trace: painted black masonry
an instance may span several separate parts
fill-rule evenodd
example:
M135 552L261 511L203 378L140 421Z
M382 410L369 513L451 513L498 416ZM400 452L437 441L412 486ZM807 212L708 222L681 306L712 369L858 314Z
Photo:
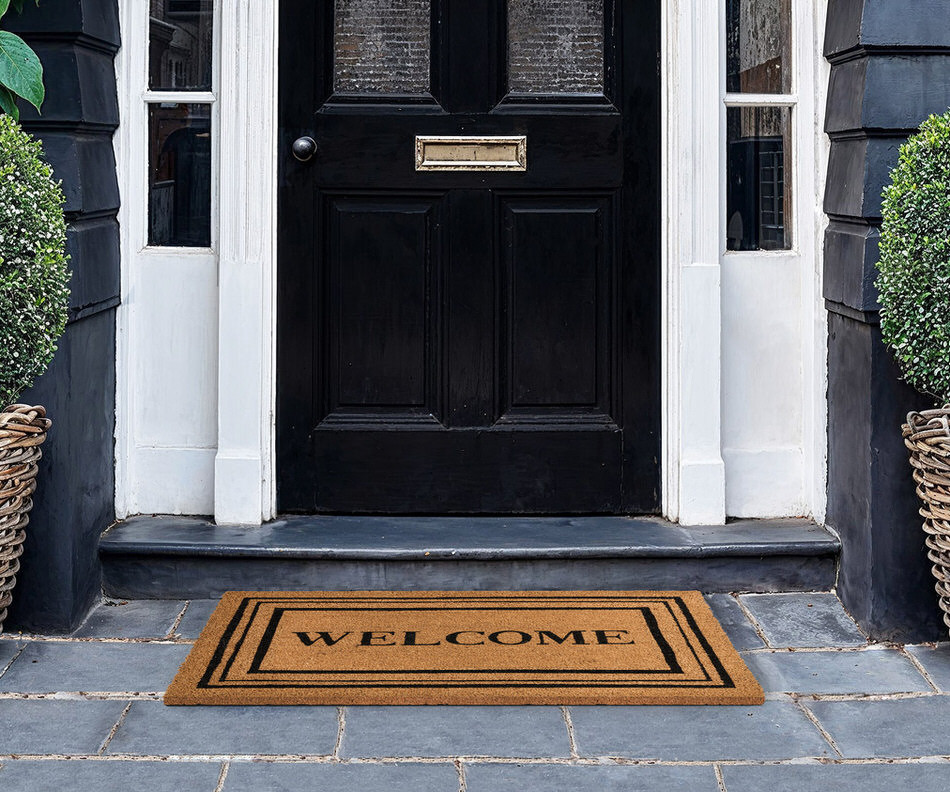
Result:
M28 2L22 18L9 17L9 26L32 43L44 65L47 95L41 116L27 108L21 116L25 127L43 140L47 157L65 190L72 271L70 322L51 368L22 400L46 405L53 423L40 468L39 483L11 614L4 628L64 632L76 626L101 590L101 572L97 552L98 535L113 519L114 488L113 455L115 388L115 308L119 301L119 235L116 217L119 199L111 135L118 124L118 108L113 60L120 41L116 0L43 0L38 9Z
M932 112L943 112L950 104L950 19L945 0L830 0L824 52L832 66L825 125L832 142L824 207L830 220L825 239L824 295L829 313L828 368L829 439L827 523L841 535L842 551L838 590L848 609L875 639L923 640L943 637L906 454L900 438L900 425L909 410L929 406L924 398L898 380L896 368L881 341L874 284L883 185L897 160L899 144Z

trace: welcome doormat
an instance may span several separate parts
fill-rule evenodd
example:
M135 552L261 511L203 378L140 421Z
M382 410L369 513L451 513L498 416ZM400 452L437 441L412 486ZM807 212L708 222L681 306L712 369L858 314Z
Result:
M230 592L225 594L164 697L166 705L223 704L340 705L501 704L761 704L764 693L733 647L699 592L410 592Z

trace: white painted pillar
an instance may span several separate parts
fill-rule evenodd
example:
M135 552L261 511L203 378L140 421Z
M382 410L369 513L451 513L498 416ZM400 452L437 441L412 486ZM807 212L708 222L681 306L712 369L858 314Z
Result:
M684 525L721 524L725 521L725 473L721 450L721 289L720 260L722 241L722 140L723 128L721 41L724 22L718 0L685 3L665 2L663 54L664 146L664 255L663 424L664 514Z
M214 506L216 522L254 525L273 516L273 405L275 389L274 352L276 253L276 168L277 2L254 3L249 0L222 2L220 76L220 208L218 409L218 446L215 462Z

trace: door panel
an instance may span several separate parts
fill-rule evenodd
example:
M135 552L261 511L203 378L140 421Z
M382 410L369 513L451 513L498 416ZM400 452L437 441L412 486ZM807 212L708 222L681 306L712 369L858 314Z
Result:
M279 510L410 513L649 513L658 509L659 301L658 281L659 21L656 1L610 0L336 0L281 0L277 452ZM414 151L416 136L524 135L528 144L526 171L416 171ZM301 164L288 155L292 140L304 134L318 141L317 156Z
M324 309L328 322L322 336L326 339L329 365L327 380L330 416L355 415L367 412L394 417L401 414L440 414L439 352L442 347L439 318L441 267L438 199L420 200L342 197L329 200L329 235L326 264L329 279L328 302Z
M506 375L503 417L532 414L549 417L597 413L608 418L607 398L610 386L609 360L613 309L611 302L610 248L613 238L609 223L609 199L507 199L503 197L505 270L503 274L502 323L505 334L502 368Z

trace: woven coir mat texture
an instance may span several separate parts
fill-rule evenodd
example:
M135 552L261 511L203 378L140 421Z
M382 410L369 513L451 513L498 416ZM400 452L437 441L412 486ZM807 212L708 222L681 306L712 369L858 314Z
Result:
M758 704L764 701L762 689L739 657L699 592L229 592L224 596L166 694L166 705L226 704L345 705L355 704Z

